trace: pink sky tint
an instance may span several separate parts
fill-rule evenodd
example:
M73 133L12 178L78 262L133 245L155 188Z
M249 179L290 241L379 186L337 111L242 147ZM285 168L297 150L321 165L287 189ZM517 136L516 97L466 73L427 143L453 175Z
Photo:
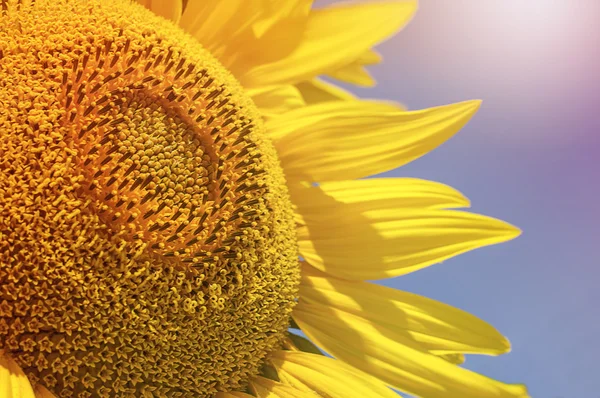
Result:
M492 137L497 140L517 140L521 143L537 144L540 139L558 145L582 136L586 131L571 128L577 121L596 113L594 104L600 103L600 27L597 23L597 17L600 13L600 3L596 0L507 0L497 1L463 0L442 1L436 0L421 0L416 17L403 32L382 45L379 49L384 56L384 64L371 68L379 81L388 86L381 91L395 96L412 108L422 104L418 101L411 101L411 96L443 99L443 93L464 92L466 86L471 96L485 100L482 112L487 108L500 114L522 116L531 113L536 115L535 125L525 126L524 130L507 131L505 135ZM451 98L455 101L466 98Z

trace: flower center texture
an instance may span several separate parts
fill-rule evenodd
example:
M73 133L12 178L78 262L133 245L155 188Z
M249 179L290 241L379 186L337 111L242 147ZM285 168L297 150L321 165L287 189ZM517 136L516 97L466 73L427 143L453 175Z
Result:
M256 109L232 76L199 44L170 23L127 1L39 0L31 5L2 2L0 33L0 348L11 354L34 383L41 383L59 397L117 396L202 396L243 387L248 378L256 374L268 353L280 347L297 294L299 271L293 216L283 174Z

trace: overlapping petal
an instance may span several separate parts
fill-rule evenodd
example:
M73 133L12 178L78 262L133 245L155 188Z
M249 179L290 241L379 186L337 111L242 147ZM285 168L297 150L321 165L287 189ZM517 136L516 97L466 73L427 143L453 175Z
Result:
M259 65L247 71L241 78L242 83L247 87L285 83L295 83L337 70L356 61L375 45L389 37L408 22L416 10L416 1L379 1L366 3L344 3L312 11L307 20L302 39L290 54L275 62Z
M230 66L230 70L243 81L245 74L254 66L278 61L290 55L303 39L306 26L311 10L312 0L289 0L285 1L275 0L261 0L261 6L262 12L260 18L252 26L253 37L243 43L235 52L235 60Z
M432 208L427 208L429 198L423 197L423 206L418 205L418 191L415 196L414 207L404 206L400 196L389 196L380 200L369 197L367 189L363 198L355 194L344 195L338 192L341 202L323 192L319 186L292 189L292 197L299 215L296 220L300 223L297 232L300 255L315 268L343 278L358 280L380 279L407 274L476 248L503 242L518 236L521 232L512 225L490 217L461 211ZM326 211L319 212L310 202L321 205ZM461 198L449 195L445 199L455 200L460 203ZM399 194L390 189L390 195ZM349 200L354 202L342 203Z
M19 365L4 350L0 350L0 398L36 398L34 391L27 377Z
M258 398L316 398L320 397L316 393L308 391L300 390L289 385L283 384L257 375L250 383L250 387L255 393Z
M454 354L467 353L496 355L508 352L510 348L508 340L489 324L466 312L445 304L419 295L365 282L343 280L326 275L318 276L311 272L308 266L304 266L300 290L300 300L294 311L294 317L299 324L303 322L303 315L310 312L311 307L321 311L327 311L327 307L358 316L379 328L381 326L404 336L415 343L412 347L436 354ZM349 327L353 325L339 325Z
M317 187L291 187L292 201L296 204L298 219L310 222L324 222L323 218L328 218L333 222L347 214L363 214L367 216L378 213L381 221L387 212L393 218L393 213L389 210L414 208L421 209L437 209L467 207L471 204L468 199L458 191L451 187L440 183L414 178L375 178L362 180L335 181L322 183Z
M285 112L306 106L306 104L298 88L292 85L282 85L280 86L273 86L247 90L247 92L259 109L262 115L266 117L274 117Z
M56 396L49 391L49 390L40 384L37 384L34 390L36 398L56 398Z
M273 354L271 361L276 370L281 381L298 389L309 392L315 392L319 396L335 398L362 397L377 398L397 398L396 394L376 379L334 359L319 355L296 351L278 351Z
M181 18L182 13L183 9L183 5L182 0L172 0L168 1L160 0L137 0L137 2L141 4L158 15L164 18L172 21L173 23L178 24Z
M291 53L302 38L305 25L313 0L189 0L181 18L180 26L192 35L238 77L242 78L246 70L253 65L274 61L284 57Z
M241 392L220 392L216 394L215 393L215 398L255 398L254 396Z
M300 92L306 104L316 104L324 102L344 100L355 100L356 96L345 90L332 84L316 78L315 79L304 81L297 84L296 85Z
M306 335L320 347L338 359L376 377L390 386L417 396L432 398L460 397L465 398L523 398L528 396L525 386L505 384L461 368L422 350L418 343L404 334L383 324L374 323L364 317L331 307L303 303L295 314L295 319Z
M459 353L453 353L449 354L437 354L438 357L447 361L450 363L457 365L463 364L466 360L464 355Z
M295 181L321 182L360 178L394 169L422 156L440 145L462 128L481 105L479 101L469 101L416 111L405 111L393 103L369 101L330 101L293 110L267 122L267 129L274 142L288 180Z
M365 66L380 63L382 58L378 53L371 49L366 52L353 62L343 67L328 73L329 76L341 81L359 86L368 87L372 87L376 83L374 79L365 68Z
M232 55L236 48L241 48L248 39L252 39L251 28L264 14L258 3L261 0L189 0L180 21L180 26L194 37L227 67L233 62Z
M288 333L288 337L286 339L284 343L284 347L291 349L293 351L301 351L314 354L323 355L322 351L317 347L309 340L301 336L292 333Z
M248 87L267 86L284 83L296 83L325 73L339 80L362 86L372 86L375 82L363 66L379 63L382 59L371 47L383 40L408 22L416 8L416 1L399 1L381 0L376 3L337 4L323 9L311 10L313 0L287 0L283 1L265 0L188 0L184 9L182 1L136 0L155 13L178 24L195 38L215 56ZM365 31L359 35L358 30Z

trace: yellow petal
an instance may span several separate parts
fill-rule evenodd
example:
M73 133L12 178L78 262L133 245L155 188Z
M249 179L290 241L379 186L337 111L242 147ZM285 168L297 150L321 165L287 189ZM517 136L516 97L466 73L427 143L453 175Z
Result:
M305 304L309 304L315 307L328 307L358 316L378 327L380 325L396 332L417 343L413 347L436 354L472 353L496 355L508 352L510 348L509 341L492 326L469 313L437 301L418 295L370 283L348 281L335 278L310 275L310 270L304 267L302 271L302 278L300 288L300 300L294 311L294 319L302 322Z
M249 70L241 80L246 87L284 83L295 83L313 78L321 74L336 70L353 62L376 44L389 37L408 22L416 10L416 1L381 1L368 3L345 3L311 11L304 32L303 39L290 55L278 61L258 66Z
M459 367L433 355L424 352L417 347L414 341L403 334L379 324L375 324L358 316L332 308L308 304L302 306L295 314L295 319L305 334L320 347L338 359L379 379L390 386L413 395L430 398L445 398L450 397L473 398L522 398L528 396L525 386L505 384Z
M252 24L260 18L262 8L258 6L254 0L189 0L184 11L180 21L180 26L194 37L215 56L228 66L225 58L229 55L228 51L234 51L244 43L237 43L235 39L241 36L251 28Z
M376 82L364 67L366 65L372 65L381 62L381 56L373 50L369 50L356 60L353 62L339 69L328 73L329 76L341 81L359 86L368 87L374 86Z
M387 210L360 214L353 214L339 211L335 220L325 216L319 221L315 217L303 220L307 225L297 228L300 255L313 266L328 273L347 279L363 280L387 278L407 274L476 248L499 243L512 239L520 234L519 230L511 225L499 220L484 216L460 211L428 209L385 209Z
M41 384L37 384L35 388L35 397L38 398L55 398L57 397L53 394L43 386Z
M21 368L4 350L0 350L0 398L35 398L36 396L28 379Z
M241 392L220 392L215 394L215 398L255 398L254 396Z
M360 178L394 169L422 156L440 145L463 127L480 106L480 101L470 101L416 111L402 111L398 106L388 103L369 101L332 101L300 108L286 113L274 119L267 124L267 129L273 138L288 180L319 182Z
M291 386L280 383L263 377L257 376L250 383L250 387L255 393L258 398L318 398L319 396L314 393L297 389Z
M356 63L352 63L344 67L335 71L328 73L328 76L341 81L358 86L365 87L371 87L375 86L376 82L374 78L370 74L362 65Z
M230 70L243 81L248 70L254 66L273 62L284 58L294 51L302 39L312 4L312 0L260 0L262 10L260 18L252 25L252 35L247 37L245 41L238 44L234 62L230 65Z
M291 385L300 390L317 392L318 396L336 398L363 397L375 398L380 397L399 398L396 394L372 377L352 368L341 362L324 356L297 351L277 351L273 356L271 362L277 370L278 376L283 383Z
M285 1L277 0L262 0L261 3L264 9L262 18L253 25L253 30L256 37L263 37L269 33L278 23L296 15L308 15L313 1L311 0L289 0Z
M268 117L273 117L279 114L305 106L306 104L299 90L295 86L289 85L283 85L281 86L273 86L247 90L247 93L252 99L259 109L262 115Z
M296 85L303 97L304 101L308 104L314 104L331 101L348 100L355 100L356 98L353 94L337 86L315 78L311 80L298 83Z
M301 336L292 333L288 333L288 335L284 342L286 348L295 351L301 351L315 354L320 355L324 354L311 342L307 339Z
M182 14L182 0L171 0L167 1L163 0L137 0L137 2L141 4L158 15L173 22L173 23L178 24L181 18Z
M465 361L465 357L463 354L457 353L454 353L450 354L437 354L438 357L443 359L449 362L450 363L457 365L463 364Z
M323 222L323 218L328 218L335 222L337 218L346 214L362 214L368 217L375 213L394 215L389 210L413 208L424 208L436 209L468 207L470 203L468 199L455 189L440 183L425 180L410 178L374 178L372 179L329 182L322 183L317 187L291 187L292 200L299 214L299 219L319 222Z
M307 0L189 0L179 24L193 36L239 78L253 65L273 61L286 56L294 49L300 40L312 1Z
M372 65L380 63L382 60L382 56L376 51L372 49L369 49L360 55L354 62L359 64L362 65Z

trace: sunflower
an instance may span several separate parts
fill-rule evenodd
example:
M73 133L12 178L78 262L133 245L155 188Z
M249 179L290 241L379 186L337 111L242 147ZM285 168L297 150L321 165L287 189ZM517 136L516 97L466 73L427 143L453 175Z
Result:
M411 112L391 102L363 100L317 77L324 76L363 86L374 84L364 66L381 61L372 48L407 23L417 8L414 1L348 3L314 9L311 0L144 0L2 0L0 6L0 397L395 397L393 388L423 397L527 397L525 386L504 384L459 367L466 354L498 355L509 351L509 342L488 324L460 310L420 296L367 282L407 274L467 251L517 237L519 230L501 221L455 209L470 205L464 195L445 185L413 178L363 178L402 166L435 148L465 125L480 105L476 100Z

